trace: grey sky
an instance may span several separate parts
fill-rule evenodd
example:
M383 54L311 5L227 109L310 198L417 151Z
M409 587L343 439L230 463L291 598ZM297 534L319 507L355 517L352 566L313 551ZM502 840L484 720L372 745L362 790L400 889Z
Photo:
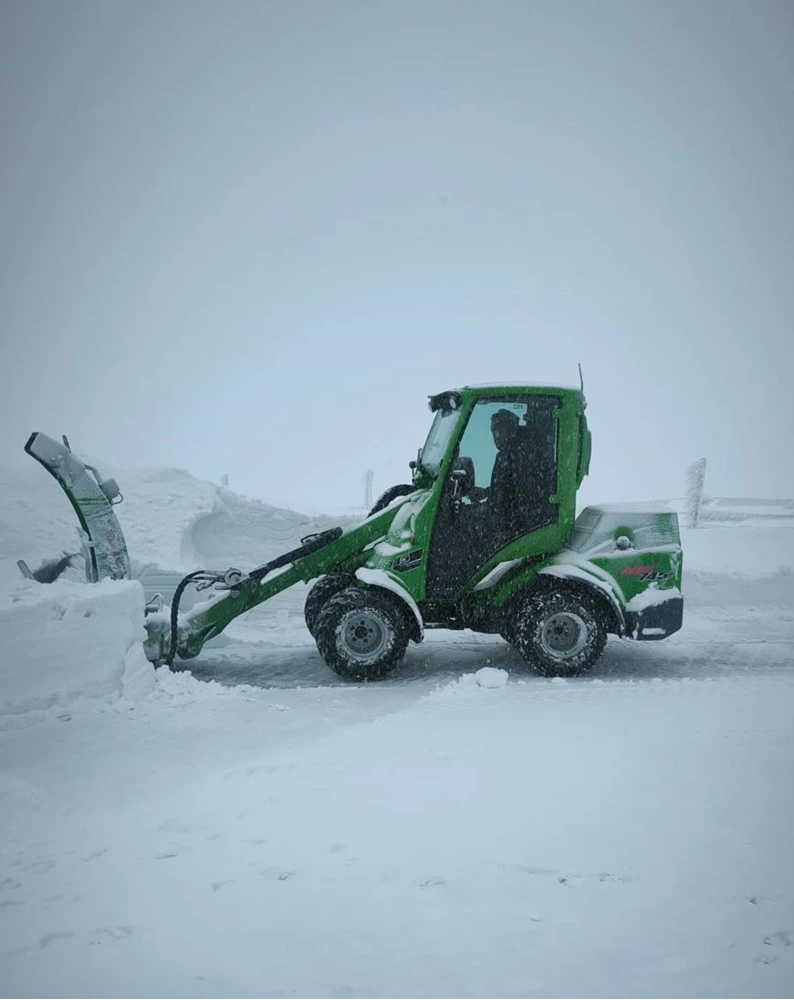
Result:
M377 491L402 480L429 424L426 396L459 383L525 379L577 382L577 361L584 369L595 452L584 499L610 501L681 495L686 464L704 454L709 460L707 489L734 495L794 496L792 369L794 358L794 3L761 2L333 2L50 2L1 0L0 109L2 120L0 462L28 461L20 450L30 430L69 434L74 447L122 466L177 465L274 502L322 508L360 503L362 472L372 467Z

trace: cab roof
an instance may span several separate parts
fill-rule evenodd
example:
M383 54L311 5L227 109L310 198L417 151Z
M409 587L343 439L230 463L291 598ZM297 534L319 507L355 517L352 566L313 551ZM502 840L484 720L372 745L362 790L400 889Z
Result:
M438 409L457 409L462 405L464 393L469 399L473 396L482 396L496 398L521 394L556 394L580 398L582 407L586 405L582 388L575 386L543 383L503 382L504 383L472 384L438 393L429 397L428 403L430 410L434 412Z

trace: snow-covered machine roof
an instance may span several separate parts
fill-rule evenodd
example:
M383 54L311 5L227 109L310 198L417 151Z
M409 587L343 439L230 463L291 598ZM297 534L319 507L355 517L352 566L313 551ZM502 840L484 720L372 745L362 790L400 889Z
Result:
M531 381L505 381L501 382L468 384L462 387L464 390L483 390L507 388L526 389L544 389L568 391L581 391L581 387L577 385L572 385L529 380Z

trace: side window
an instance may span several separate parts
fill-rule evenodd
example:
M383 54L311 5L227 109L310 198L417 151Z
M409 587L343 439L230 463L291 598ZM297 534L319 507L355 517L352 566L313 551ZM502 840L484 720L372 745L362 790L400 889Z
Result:
M483 488L489 488L497 451L491 428L491 418L498 410L507 410L514 413L519 422L523 422L526 415L526 405L521 403L494 402L490 400L483 400L476 404L460 442L458 453L460 457L467 457L472 460L474 467L474 485Z
M555 411L560 401L554 396L526 395L521 399L483 399L476 404L462 436L458 452L458 466L473 468L474 479L471 499L491 521L489 530L500 536L507 534L512 537L554 520L557 512L549 499L556 493L557 473L557 424Z

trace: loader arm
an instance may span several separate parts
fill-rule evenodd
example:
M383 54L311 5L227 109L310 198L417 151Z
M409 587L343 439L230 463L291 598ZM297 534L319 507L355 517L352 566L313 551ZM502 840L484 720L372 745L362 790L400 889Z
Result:
M175 654L184 660L197 656L205 642L221 633L231 621L299 582L308 582L331 571L354 571L368 559L370 546L384 536L396 511L390 507L346 531L337 528L304 538L304 544L247 573L232 569L222 572L197 571L185 577L177 589L170 610L150 614L145 621L148 637L144 646L148 659L158 665L172 662ZM186 585L197 580L200 586L215 586L217 590L210 598L195 605L183 615L178 614L179 599Z

